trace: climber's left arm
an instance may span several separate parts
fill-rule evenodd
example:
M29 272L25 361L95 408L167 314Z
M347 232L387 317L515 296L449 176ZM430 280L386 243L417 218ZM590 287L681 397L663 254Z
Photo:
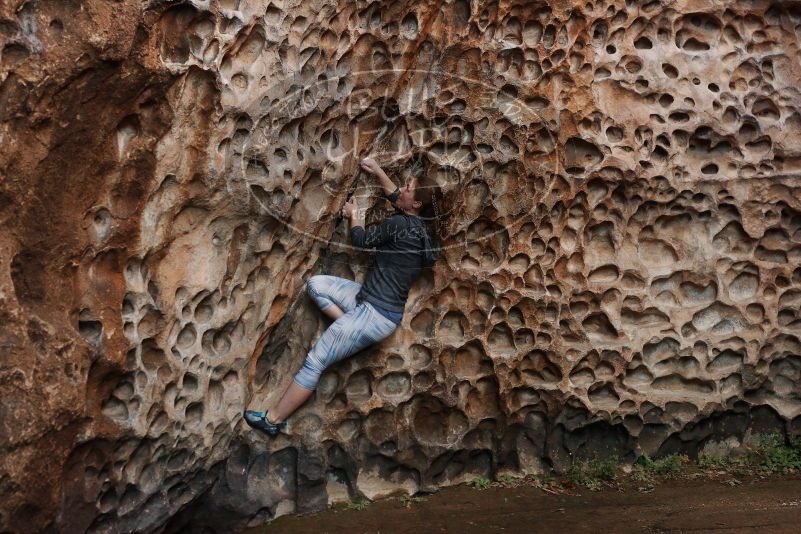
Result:
M361 168L365 171L375 176L378 180L381 186L383 195L387 197L391 196L398 188L397 187L373 158L364 158L360 163ZM391 203L395 201L390 198Z

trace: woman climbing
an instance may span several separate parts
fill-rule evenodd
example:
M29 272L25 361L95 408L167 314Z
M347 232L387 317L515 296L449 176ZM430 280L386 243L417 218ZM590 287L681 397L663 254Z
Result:
M275 437L285 426L287 418L306 402L315 390L322 372L331 365L390 335L401 321L409 290L424 267L430 267L436 261L437 251L425 226L426 220L434 222L435 235L439 236L439 217L442 206L442 193L433 178L409 179L402 188L396 186L372 158L361 160L361 169L378 178L384 195L395 206L395 213L381 223L365 229L363 219L353 197L343 206L342 215L348 219L351 243L358 248L377 249L374 263L363 284L335 276L315 275L306 282L306 289L323 313L334 320L308 353L304 363L273 410L263 412L247 410L243 416L250 426Z

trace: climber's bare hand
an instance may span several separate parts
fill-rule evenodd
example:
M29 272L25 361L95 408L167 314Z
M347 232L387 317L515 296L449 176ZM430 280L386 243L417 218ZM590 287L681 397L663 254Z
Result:
M361 160L360 165L363 170L371 174L377 174L381 172L381 169L377 162L372 158L367 157Z
M341 211L343 217L350 218L357 212L358 208L355 197L351 197L344 205Z

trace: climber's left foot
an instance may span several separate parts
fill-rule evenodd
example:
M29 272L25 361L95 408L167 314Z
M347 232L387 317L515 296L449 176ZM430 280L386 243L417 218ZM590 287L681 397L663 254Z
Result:
M267 417L267 412L260 412L248 410L244 414L245 421L253 428L261 430L274 437L278 435L286 426L286 422L276 423L271 423Z

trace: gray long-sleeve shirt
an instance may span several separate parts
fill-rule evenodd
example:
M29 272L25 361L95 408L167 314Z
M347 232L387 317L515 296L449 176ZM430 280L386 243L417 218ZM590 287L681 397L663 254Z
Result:
M423 235L425 229L419 217L408 215L395 206L396 212L381 223L365 229L361 226L353 226L350 231L351 242L355 247L377 250L374 263L367 275L361 289L356 297L357 302L364 300L384 309L403 313L409 290L421 272L423 265L422 261ZM401 192L397 188L393 193L384 196L394 204Z

